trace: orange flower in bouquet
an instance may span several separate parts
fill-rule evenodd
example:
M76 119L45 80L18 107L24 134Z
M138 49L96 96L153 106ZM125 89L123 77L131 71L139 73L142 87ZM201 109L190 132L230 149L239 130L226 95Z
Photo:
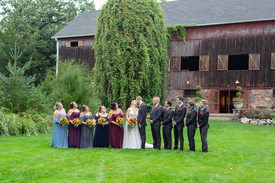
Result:
M66 123L67 125L69 121L68 120L66 117L61 117L59 123L60 124L61 124L63 128Z
M87 119L87 121L86 122L89 127L90 128L96 124L95 119Z
M81 126L81 121L78 119L73 119L71 123L73 124L76 129L80 124Z
M130 131L134 128L137 123L137 119L133 118L130 118L128 124L128 131Z

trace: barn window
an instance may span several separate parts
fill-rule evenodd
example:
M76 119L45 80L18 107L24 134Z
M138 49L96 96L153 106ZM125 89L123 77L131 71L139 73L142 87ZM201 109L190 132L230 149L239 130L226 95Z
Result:
M184 97L195 97L196 95L197 90L195 89L185 89L184 92Z
M199 70L202 71L209 71L209 55L201 55L199 58Z
M260 54L249 54L249 70L260 70Z
M228 70L248 70L249 66L249 55L247 54L243 54L239 55L229 55L228 60Z
M181 65L181 57L172 57L170 61L170 69L175 72L176 72L180 71Z
M78 47L78 41L71 41L71 47Z
M188 71L199 71L199 56L188 56L184 57L181 57L181 70Z

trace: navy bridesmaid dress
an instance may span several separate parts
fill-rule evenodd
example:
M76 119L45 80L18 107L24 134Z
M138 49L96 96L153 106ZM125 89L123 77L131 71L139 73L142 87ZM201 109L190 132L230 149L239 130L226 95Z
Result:
M96 126L94 140L94 147L109 147L109 124L102 126L104 125L98 124L98 119L101 117L99 113L95 116L96 124ZM107 115L106 117L102 117L106 120L106 123L108 123Z

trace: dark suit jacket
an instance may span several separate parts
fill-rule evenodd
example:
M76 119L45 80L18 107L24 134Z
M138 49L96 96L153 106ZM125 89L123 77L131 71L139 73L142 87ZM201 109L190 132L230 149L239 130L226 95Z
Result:
M202 127L208 124L209 126L208 122L209 118L209 112L205 107L202 112L200 107L199 109L198 112L198 122L200 127Z
M174 112L172 108L166 109L168 108L163 108L162 122L163 122L164 127L172 127L172 120L174 116Z
M196 124L197 120L197 109L196 111L195 107L193 107L190 112L190 113L187 114L186 125L187 126L189 126L193 124Z
M177 125L183 123L184 126L184 120L186 113L186 108L184 104L180 107L179 106L177 103L175 110L174 117L174 119Z
M142 103L139 109L138 113L138 117L137 121L138 119L138 124L141 124L142 126L146 126L146 120L147 112L147 108L146 104Z
M154 121L153 122L153 126L160 127L161 125L162 109L161 105L158 104L156 109L154 105L152 108L152 110L150 114L150 120Z

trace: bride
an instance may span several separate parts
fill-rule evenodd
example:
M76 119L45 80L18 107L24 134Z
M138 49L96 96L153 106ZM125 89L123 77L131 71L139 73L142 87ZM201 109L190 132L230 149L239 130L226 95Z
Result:
M138 112L137 103L134 99L131 103L131 105L128 109L126 113L126 124L124 128L123 148L124 149L140 149L141 147L141 139L138 127L138 124L136 124L133 128L129 129L128 130L129 121L132 117L133 118L137 120Z

